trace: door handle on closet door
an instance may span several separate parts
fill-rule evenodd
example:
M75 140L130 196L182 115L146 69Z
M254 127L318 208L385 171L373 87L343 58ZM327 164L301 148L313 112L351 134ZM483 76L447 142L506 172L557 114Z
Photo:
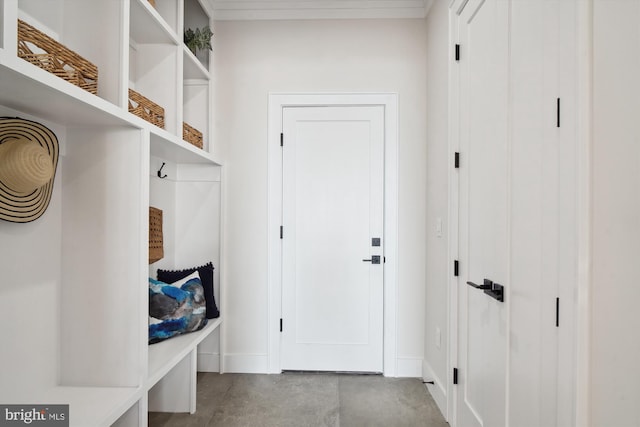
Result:
M468 281L467 283L468 285L478 289L484 290L484 293L495 299L500 302L504 302L504 287L488 279L484 279L483 285L478 285L472 282Z
M484 285L478 285L470 281L467 282L468 285L481 290L488 290L492 289L493 282L492 281L488 279L484 279L483 284Z
M487 290L484 291L484 293L495 299L500 302L504 302L504 287L494 282L492 285L491 289Z
M366 262L370 262L373 264L380 264L380 256L373 255L372 257L371 255L371 259L364 259L361 261Z

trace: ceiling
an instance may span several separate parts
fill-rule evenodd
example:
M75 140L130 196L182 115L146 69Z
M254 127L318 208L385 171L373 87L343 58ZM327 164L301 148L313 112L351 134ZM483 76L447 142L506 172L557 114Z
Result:
M433 0L206 0L214 13L214 20L264 20L287 19L356 19L389 18L421 18L425 17Z

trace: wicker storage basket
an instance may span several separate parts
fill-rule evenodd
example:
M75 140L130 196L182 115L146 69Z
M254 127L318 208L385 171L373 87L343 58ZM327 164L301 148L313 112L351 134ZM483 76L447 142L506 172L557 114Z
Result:
M162 226L163 222L162 216L163 212L159 209L154 207L149 207L149 264L156 262L164 257L163 244L163 230Z
M165 126L164 118L165 116L164 109L139 93L129 88L129 94L128 111L163 129Z
M193 145L201 149L203 148L203 134L199 131L185 122L183 122L183 139Z
M97 95L98 71L96 66L50 37L23 21L18 19L18 56L23 59L63 79L92 93Z

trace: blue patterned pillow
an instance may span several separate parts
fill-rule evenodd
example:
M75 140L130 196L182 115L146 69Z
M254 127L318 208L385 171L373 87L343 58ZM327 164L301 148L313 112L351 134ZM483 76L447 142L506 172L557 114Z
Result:
M203 328L207 323L204 291L197 272L176 283L169 284L149 278L149 344L156 343L180 334L196 331Z

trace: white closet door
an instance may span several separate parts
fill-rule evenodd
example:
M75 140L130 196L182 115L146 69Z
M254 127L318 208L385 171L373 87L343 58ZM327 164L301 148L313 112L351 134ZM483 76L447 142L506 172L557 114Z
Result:
M558 63L561 57L567 62L574 53L567 44L571 38L560 38L560 31L570 27L571 17L562 11L569 2L562 0L528 1L511 1L510 60L510 261L509 337L508 388L509 392L508 425L523 427L569 425L558 413L558 382L567 390L571 381L563 382L557 378L572 371L570 367L560 372L558 365L558 335L571 329L569 321L556 322L556 298L560 296L560 281L570 288L570 271L573 267L571 249L565 242L570 242L574 222L566 216L571 214L571 200L575 193L570 190L574 156L561 154L572 146L566 133L571 127L571 104L569 93L560 85L559 76L563 71ZM563 101L564 117L559 124L556 110L558 97ZM570 312L571 298L561 298L562 314ZM569 400L560 405L564 411L571 411Z
M457 414L458 426L501 427L505 425L507 332L507 315L506 304L495 299L483 290L471 287L467 281L483 287L485 278L508 289L508 161L507 116L508 78L507 56L508 42L508 2L503 0L468 1L460 16L461 117L460 140L460 215L459 246L461 267L458 294L458 371Z
M572 231L574 162L571 149L572 139L570 106L563 110L563 128L557 107L560 97L567 106L571 105L571 92L563 88L561 63L572 54L570 34L563 29L573 16L567 2L547 1L470 0L457 10L460 49L459 68L459 138L461 162L459 172L459 240L460 276L458 284L458 317L456 415L456 426L559 426L570 410L570 387L558 380L562 373L559 367L559 336L571 337L572 325L559 323L555 299L571 288L575 251ZM503 285L503 303L492 297L491 290L473 288L468 282L481 286ZM562 305L568 314L571 310L571 299L565 298Z

